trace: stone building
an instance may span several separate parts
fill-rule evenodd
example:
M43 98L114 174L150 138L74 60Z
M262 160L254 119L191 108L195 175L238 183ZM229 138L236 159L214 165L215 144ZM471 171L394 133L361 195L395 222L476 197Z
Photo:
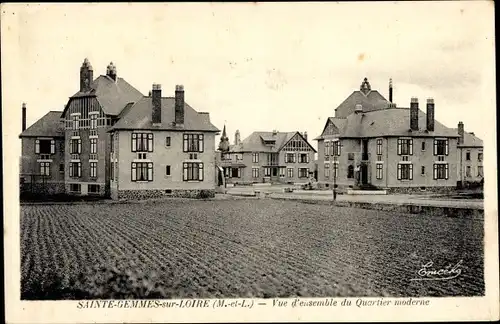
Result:
M262 183L307 183L314 172L314 156L316 151L308 141L306 132L281 132L277 131L267 132L254 132L244 140L240 140L240 132L236 131L233 145L229 145L229 141L224 129L219 146L219 165L223 170L227 183L243 184Z
M384 188L390 191L408 191L428 189L446 189L455 188L457 181L458 133L435 120L435 105L433 99L427 99L425 113L420 109L418 98L411 98L409 108L398 107L392 101L392 80L389 85L389 100L385 99L378 91L372 89L366 77L362 83L359 91L354 91L335 111L335 116L328 118L320 136L316 138L318 142L318 181L328 187L335 183L342 188L369 188L373 187Z
M480 182L484 179L483 158L483 141L472 132L467 132L465 131L463 122L459 122L457 130L459 135L458 144L458 176L459 186Z

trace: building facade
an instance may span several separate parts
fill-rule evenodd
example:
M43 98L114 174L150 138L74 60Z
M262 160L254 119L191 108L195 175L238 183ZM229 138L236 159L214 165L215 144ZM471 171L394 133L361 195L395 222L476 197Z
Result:
M122 78L118 78L116 68L113 63L109 64L105 74L93 79L93 66L85 59L80 69L80 78L79 90L69 99L62 112L50 112L26 130L26 108L23 104L23 131L20 136L22 140L21 175L22 189L40 188L39 192L120 197L147 196L144 192L149 190L149 195L158 195L158 190L165 194L182 195L182 190L189 190L191 195L197 190L214 191L215 175L215 135L219 130L210 123L209 113L198 113L184 102L184 90L180 86L174 99L161 97L161 86L155 85L150 96L145 96ZM32 183L42 183L37 187Z
M434 99L428 99L426 105L426 113L420 110L417 97L411 99L410 108L401 108L392 103L392 82L390 82L389 93L390 100L386 100L377 92L373 94L366 77L358 91L356 91L335 110L337 116L328 118L322 133L318 138L318 181L327 187L335 184L342 188L368 188L372 187L383 188L395 191L407 191L455 187L457 179L458 133L434 120Z
M234 145L230 145L224 130L219 147L218 164L223 170L227 183L241 184L264 183L307 183L314 174L315 168L314 156L316 151L307 140L307 133L293 132L254 132L248 137L241 141L239 131L236 131Z
M483 141L474 134L475 133L465 131L463 122L459 122L457 130L459 135L458 144L458 185L460 186L482 182L484 178L483 159Z

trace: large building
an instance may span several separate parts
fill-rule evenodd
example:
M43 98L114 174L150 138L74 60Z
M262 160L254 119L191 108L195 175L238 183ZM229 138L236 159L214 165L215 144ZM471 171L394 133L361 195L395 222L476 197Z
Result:
M307 140L307 133L274 131L270 132L254 132L244 140L240 140L240 132L236 130L234 144L230 145L224 129L219 147L220 154L218 164L223 169L227 183L245 184L260 183L307 183L314 172L314 156L316 151Z
M151 95L145 96L119 76L113 63L109 64L105 74L93 79L93 66L85 59L80 69L79 90L70 98L62 112L50 112L30 127L25 129L26 109L23 105L23 119L21 171L22 190L37 193L67 193L81 195L111 196L115 198L135 196L158 196L160 191L165 195L192 195L194 191L206 190L215 191L215 134L219 131L210 122L208 113L199 113L184 102L184 90L182 86L178 87L175 98L161 96L161 86L154 85Z
M389 86L389 100L385 99L378 91L373 90L365 77L359 90L352 93L335 111L335 116L328 118L320 136L316 138L318 142L318 181L326 186L336 185L348 188L378 187L394 191L408 191L430 189L447 189L456 187L457 183L458 140L459 136L456 130L447 127L435 120L435 105L433 99L427 99L425 113L420 109L418 98L411 98L409 108L398 107L392 101L392 81Z
M458 144L458 180L460 186L480 182L484 179L483 160L483 141L477 137L474 133L465 131L463 122L459 122L457 130L459 135Z

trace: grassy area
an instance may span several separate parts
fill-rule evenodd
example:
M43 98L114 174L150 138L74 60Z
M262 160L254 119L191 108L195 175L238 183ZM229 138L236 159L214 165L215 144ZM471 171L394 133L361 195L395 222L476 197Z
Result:
M160 201L141 204L30 205L21 207L21 299L145 298L280 297L305 296L311 297L334 296L472 296L484 294L483 265L483 218L453 218L410 215L308 204L264 199L260 200L178 201ZM441 281L411 281L423 264L433 260L437 268L456 263L462 259L462 274L453 280Z

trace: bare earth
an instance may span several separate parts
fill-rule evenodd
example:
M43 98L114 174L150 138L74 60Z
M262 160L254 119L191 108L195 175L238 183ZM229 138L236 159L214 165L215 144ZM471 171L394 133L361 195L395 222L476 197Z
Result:
M452 218L421 215L412 215L263 199L208 201L174 200L129 204L45 205L21 206L21 245L22 299L98 298L285 297L300 296L314 297L367 296L478 296L484 294L483 266L483 218ZM434 270L461 262L461 274L454 279L433 281L412 281L420 268L431 260ZM94 284L80 285L80 296L69 288L80 277ZM109 272L121 277L111 281ZM56 289L67 292L56 295ZM108 269L108 274L103 274L103 268Z

